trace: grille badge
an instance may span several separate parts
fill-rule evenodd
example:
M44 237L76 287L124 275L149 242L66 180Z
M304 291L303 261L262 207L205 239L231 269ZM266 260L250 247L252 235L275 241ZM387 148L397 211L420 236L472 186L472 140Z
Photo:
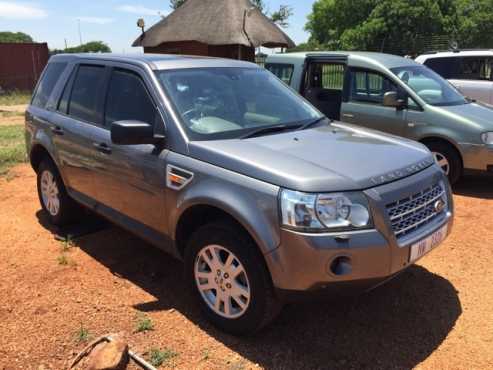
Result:
M446 204L444 200L442 199L438 199L434 204L434 208L437 213L441 213L445 208Z

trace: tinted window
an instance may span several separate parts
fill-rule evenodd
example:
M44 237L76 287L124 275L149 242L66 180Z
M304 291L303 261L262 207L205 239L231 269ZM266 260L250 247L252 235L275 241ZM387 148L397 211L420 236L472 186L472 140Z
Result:
M465 57L460 59L460 66L459 75L455 78L459 79L478 80L491 80L491 69L493 61L493 57L492 59L485 57Z
M131 72L123 70L115 70L112 75L109 86L106 107L106 116L105 120L108 127L113 121L128 120L136 120L151 124L155 121L157 112L151 99L141 78L137 75Z
M431 69L446 79L451 79L456 78L458 73L457 58L433 58L427 59L424 63L424 65Z
M294 65L284 64L266 64L266 69L268 70L275 75L284 82L289 85L291 82L292 77L294 69Z
M383 98L385 93L391 91L399 92L399 90L395 84L385 77L377 73L368 71L354 70L350 73L351 79L350 84L351 88L350 93L350 100L355 101L361 101L379 104L383 104Z
M81 120L94 123L100 123L100 113L99 115L101 93L104 83L105 68L101 66L89 66L83 65L79 67L73 86L69 107L69 115Z
M45 108L49 98L52 92L54 87L60 78L61 75L68 63L49 63L36 90L34 97L31 104L40 107Z
M68 112L68 104L70 96L72 86L75 74L74 70L70 77L65 85L63 92L58 104L57 110L65 114L69 113Z

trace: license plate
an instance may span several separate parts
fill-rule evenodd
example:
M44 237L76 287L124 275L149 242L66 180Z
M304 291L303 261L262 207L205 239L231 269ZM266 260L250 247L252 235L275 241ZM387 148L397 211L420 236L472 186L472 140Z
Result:
M410 262L413 262L420 258L439 245L447 236L448 224L447 224L425 239L421 240L420 242L416 243L411 246Z

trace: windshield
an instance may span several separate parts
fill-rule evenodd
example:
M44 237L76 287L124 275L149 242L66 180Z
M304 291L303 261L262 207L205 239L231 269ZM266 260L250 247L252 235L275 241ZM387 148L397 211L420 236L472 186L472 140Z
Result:
M391 71L401 80L406 84L420 97L427 103L436 106L443 106L460 105L468 103L464 96L449 83L433 71L423 66L407 66L405 67L392 68Z
M185 129L191 140L208 140L242 138L252 132L263 128L284 126L288 129L298 127L322 116L319 112L268 71L262 69L246 68L202 68L200 69L164 70L156 72L157 76L181 117Z

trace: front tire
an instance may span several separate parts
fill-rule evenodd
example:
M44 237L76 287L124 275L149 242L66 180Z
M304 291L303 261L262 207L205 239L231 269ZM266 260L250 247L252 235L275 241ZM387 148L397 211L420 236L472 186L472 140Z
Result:
M442 170L446 175L452 185L456 183L460 178L462 174L462 162L460 156L453 147L447 144L439 142L435 142L433 143L427 144L428 149L431 151L434 157L435 161Z
M70 196L68 195L56 165L50 159L44 159L40 164L37 171L37 186L38 194L41 205L51 224L58 226L65 226L75 221L80 213L80 208Z
M281 305L274 295L272 283L263 259L256 246L247 234L233 222L224 221L208 224L198 229L192 236L188 244L185 255L185 263L186 275L194 296L208 320L223 331L236 335L246 335L255 333L270 322L280 311Z

